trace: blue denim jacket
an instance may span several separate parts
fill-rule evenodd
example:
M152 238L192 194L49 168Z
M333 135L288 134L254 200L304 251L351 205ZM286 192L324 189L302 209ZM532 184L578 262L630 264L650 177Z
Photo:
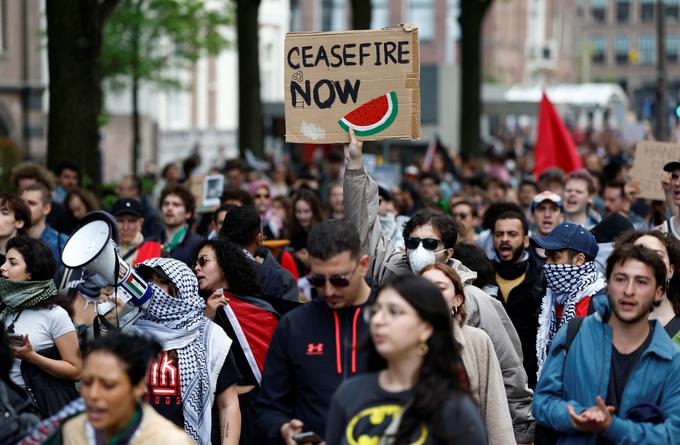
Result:
M558 332L552 344L549 355L536 388L532 411L537 421L563 433L558 444L596 444L598 435L579 432L573 427L567 409L569 403L578 414L596 403L596 396L600 395L605 401L610 373L612 349L612 330L603 320L608 320L609 310L606 299L601 298L594 301L597 312L585 319L567 354L564 348L567 330L565 325ZM615 444L670 444L680 442L680 352L657 320L651 342L632 372L624 390L620 408L613 416L610 426L601 436ZM641 404L651 404L657 406L665 417L665 421L659 424L637 423L628 419L629 410Z

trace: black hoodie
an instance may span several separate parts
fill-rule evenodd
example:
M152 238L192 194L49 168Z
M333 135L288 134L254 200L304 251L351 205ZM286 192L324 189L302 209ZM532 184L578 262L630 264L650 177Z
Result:
M299 419L304 423L303 431L313 431L323 437L330 401L334 392L344 380L364 371L368 354L362 347L368 336L368 327L362 316L366 306L373 303L375 296L373 291L367 303L332 311L321 298L285 314L277 325L266 358L260 392L256 403L257 427L268 443L281 443L280 427L294 418Z

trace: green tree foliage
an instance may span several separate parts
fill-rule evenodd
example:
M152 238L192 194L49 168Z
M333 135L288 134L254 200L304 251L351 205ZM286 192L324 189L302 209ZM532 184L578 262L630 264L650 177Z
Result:
M133 170L136 174L136 162L140 141L138 106L138 93L142 82L164 90L175 90L191 87L186 82L186 73L201 57L215 55L230 46L230 41L226 35L226 28L234 23L233 5L227 0L213 1L199 0L122 0L105 25L102 42L101 74L109 89L116 93L127 89L132 92Z

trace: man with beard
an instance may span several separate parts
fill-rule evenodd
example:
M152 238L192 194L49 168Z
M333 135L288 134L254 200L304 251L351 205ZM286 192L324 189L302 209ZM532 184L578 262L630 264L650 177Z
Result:
M606 291L606 283L595 262L599 249L595 237L582 226L571 223L564 223L557 226L548 236L535 239L538 246L546 250L546 262L543 267L547 288L541 304L536 349L539 377L551 343L559 328L575 317L583 317L593 312L595 307L590 303L595 297Z
M540 301L545 292L545 283L540 264L533 260L525 249L529 246L528 224L522 213L512 212L505 212L499 216L494 225L493 238L493 243L496 254L494 259L495 279L498 289L496 297L504 306L519 336L523 354L523 364L527 373L529 385L533 388L536 384L537 362L534 354L538 322L537 318Z
M666 289L666 267L657 253L641 245L621 245L613 251L607 262L608 297L609 306L603 297L595 301L597 313L561 328L555 337L536 389L533 410L536 419L561 434L561 443L578 444L616 444L623 443L652 444L671 443L680 432L680 353L659 322L647 320L655 304L661 301Z

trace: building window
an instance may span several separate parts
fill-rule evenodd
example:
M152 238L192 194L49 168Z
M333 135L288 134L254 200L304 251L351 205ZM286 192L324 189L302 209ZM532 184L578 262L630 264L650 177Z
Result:
M604 36L598 35L591 36L592 56L592 62L598 64L604 64L606 60L607 42Z
M603 23L606 21L606 12L607 0L591 0L590 5L590 10L592 19L594 22Z
M430 41L434 40L435 32L435 21L434 0L407 0L406 5L406 23L416 24L418 27L419 37L421 41Z
M640 20L643 22L650 22L654 21L655 0L640 0Z
M620 65L628 64L629 58L629 40L628 36L624 35L620 35L616 37L615 44L615 53L616 63Z
M627 23L630 18L630 0L617 0L616 4L616 8L617 22L620 23Z
M675 34L671 34L666 36L665 44L666 48L667 61L674 64L678 62L678 52L680 40L679 36Z
M667 21L673 23L678 21L680 17L680 0L664 0L665 12L665 17Z
M349 29L348 21L347 0L322 0L322 31L341 31Z
M640 37L639 49L640 55L640 63L645 64L653 64L655 60L655 55L656 51L655 44L655 37L651 34L645 34Z
M379 29L390 26L389 11L389 7L388 0L371 0L372 7L371 24L371 29Z

